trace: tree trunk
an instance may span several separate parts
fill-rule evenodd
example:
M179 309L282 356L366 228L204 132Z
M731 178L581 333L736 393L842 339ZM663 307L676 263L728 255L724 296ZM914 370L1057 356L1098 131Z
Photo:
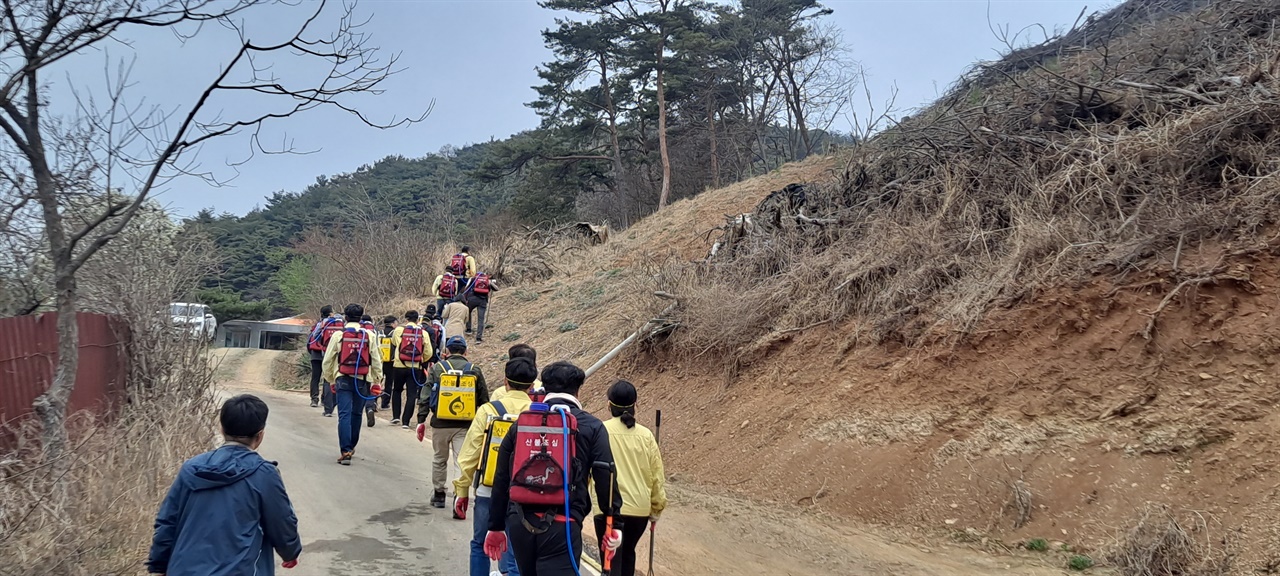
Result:
M623 185L624 168L621 157L620 142L617 124L617 112L612 97L608 76L608 64L605 56L601 53L598 58L601 74L601 88L605 101L606 111L608 115L612 154L612 163L615 173L615 191Z
M667 139L667 120L664 81L664 62L665 30L659 40L657 53L657 73L656 86L658 106L658 132L662 171L662 181L658 207L659 211L665 207L669 199L671 184L671 165L669 155Z
M710 150L710 165L712 176L712 187L717 189L721 187L721 181L720 166L717 147L717 139L715 117L714 95L709 95L708 110L708 123Z
M41 424L41 438L46 461L51 463L53 478L62 478L70 461L65 458L67 439L65 423L68 400L74 388L78 364L79 333L76 315L77 303L76 283L72 247L69 242L59 205L57 184L44 155L43 145L36 132L30 158L36 178L36 197L40 204L53 267L56 309L57 313L58 357L50 387L32 403ZM66 483L58 482L64 488Z
M58 355L53 380L48 390L34 401L33 407L41 423L42 442L46 460L51 463L55 477L61 476L69 462L64 458L68 439L65 422L69 397L74 388L78 364L79 333L76 313L77 305L76 282L73 274L59 273L55 282L58 343ZM59 268L64 268L66 263L60 263Z

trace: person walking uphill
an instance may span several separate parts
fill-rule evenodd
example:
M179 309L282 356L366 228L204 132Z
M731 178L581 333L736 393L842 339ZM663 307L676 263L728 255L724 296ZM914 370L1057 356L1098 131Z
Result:
M489 402L489 393L483 372L466 358L467 344L463 336L453 336L446 341L447 358L432 367L430 375L431 392L419 396L417 437L420 442L425 438L427 414L430 414L431 437L434 454L432 465L432 482L434 490L431 505L443 509L445 502L448 465L451 451L455 458L460 454L464 437L476 414L476 408Z
M471 501L469 497L470 490L474 485L475 493L473 512L473 535L470 546L470 576L489 576L490 561L483 548L489 525L490 501L496 465L496 449L509 429L513 418L530 407L531 402L527 393L537 376L536 364L526 358L512 358L505 365L505 385L498 389L506 391L501 400L493 400L479 407L476 416L466 434L457 461L461 472L454 484L455 497L454 518L465 520ZM499 571L508 576L520 576L512 554L508 550L499 561Z
M387 382L380 399L380 410L390 410L392 397L391 389L394 378L393 346L390 340L397 327L397 317L389 315L383 318L383 324L380 342L380 350L383 355L383 373ZM392 415L393 419L398 417L398 413Z
M443 273L437 276L433 282L431 293L435 300L435 308L440 315L443 315L445 307L448 303L455 300L464 286L460 281L457 275L453 274L451 265L445 265Z
M331 306L327 305L321 308L319 321L313 326L308 339L308 350L310 355L311 365L310 396L312 408L317 407L323 398L323 410L325 416L330 416L334 408L333 397L330 390L326 387L322 390L320 386L322 378L322 364L324 353L333 334L341 331L343 324L340 318L335 317Z
M256 451L264 439L268 408L263 401L251 395L240 395L227 400L221 407L219 416L224 443L221 447L188 460L182 467L163 502L156 517L154 536L146 566L148 573L172 576L234 576L255 574L269 576L274 574L274 555L279 554L286 568L294 567L302 550L297 528L297 519L275 463L266 461Z
M556 362L542 370L541 381L548 392L545 405L550 411L567 410L576 420L576 439L572 446L559 446L559 425L523 431L519 421L505 436L500 447L490 503L489 531L485 540L485 552L492 559L497 559L507 549L508 539L521 576L573 576L577 573L582 549L582 521L592 510L589 482L594 479L597 499L614 519L613 529L605 541L605 549L616 549L623 540L618 515L623 500L614 481L614 461L606 428L600 420L582 408L576 396L585 380L584 371L568 362ZM567 462L568 486L556 473L565 473L557 462L563 461L558 451L548 452L548 448L566 450L570 455ZM529 411L519 418L539 417L534 403ZM517 452L517 441L522 435L526 441ZM545 470L541 476L534 475L537 469Z
M378 339L377 333L360 327L360 320L364 312L360 304L348 304L344 310L344 315L347 322L342 332L330 341L323 362L324 380L334 388L339 419L338 432L340 454L337 463L350 466L354 450L359 440L361 428L361 411L366 401L373 398L371 383L383 381L382 363L377 355Z
M621 509L623 539L612 560L610 576L634 576L636 563L636 546L643 537L647 523L655 526L667 503L663 462L655 436L649 429L636 423L637 390L630 382L619 380L608 389L607 394L612 418L604 422L616 467L616 477L624 504ZM599 505L594 520L599 543L603 542L606 535L606 518Z
M462 295L463 301L469 310L466 322L466 332L471 334L472 330L471 314L474 310L476 314L475 342L482 343L483 339L490 293L498 291L498 287L487 273L481 272L471 279Z
M427 380L424 368L434 353L430 333L418 323L420 316L416 310L409 310L404 315L406 322L403 326L396 328L392 335L392 353L394 365L392 396L392 425L403 423L404 429L412 417L422 387Z
M456 336L463 337L467 318L469 311L466 305L458 301L452 301L446 305L442 314L442 319L444 326L444 334L447 339Z

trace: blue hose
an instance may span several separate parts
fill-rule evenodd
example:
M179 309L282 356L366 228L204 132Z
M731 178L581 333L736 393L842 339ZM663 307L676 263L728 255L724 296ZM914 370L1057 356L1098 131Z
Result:
M574 555L574 551L572 547L571 530L570 494L569 479L569 466L571 463L569 453L569 430L567 424L568 409L561 412L564 442L563 450L564 452L564 462L568 465L562 466L563 478L564 480L563 489L565 496L565 511L566 543L569 553L572 567L576 576L581 576L579 570L579 559Z
M366 330L361 328L360 346L357 349L355 368L356 375L349 376L354 381L352 386L354 394L365 401L374 400L378 398L376 395L367 397L363 395L360 391L357 383L359 379L358 375L359 371L359 361L366 342L365 334Z

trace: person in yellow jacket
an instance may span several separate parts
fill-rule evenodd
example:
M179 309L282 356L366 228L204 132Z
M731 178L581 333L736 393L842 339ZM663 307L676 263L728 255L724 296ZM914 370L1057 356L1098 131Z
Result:
M322 363L323 378L334 390L338 413L338 432L340 451L339 464L350 465L354 450L359 440L362 422L360 416L366 401L373 398L370 384L384 380L379 348L379 337L375 331L362 328L360 323L365 310L358 304L348 304L344 310L345 324L344 330L331 338L325 352Z
M468 280L475 278L477 274L477 266L475 258L469 254L471 249L469 246L461 246L460 253L465 257L465 273L464 278Z
M517 415L530 407L531 401L527 393L537 375L536 365L526 358L513 358L506 363L505 370L506 384L500 388L504 393L501 400L493 400L478 408L476 416L467 432L457 459L461 475L454 481L455 495L454 519L465 520L470 502L469 495L471 486L475 487L473 514L473 536L470 546L470 576L489 576L490 561L483 548L489 525L491 486L485 486L477 474L483 460L488 457L488 451L483 443L490 423L504 415ZM518 573L512 552L508 549L499 560L499 571L504 574Z
M611 574L615 576L634 576L636 563L635 547L643 536L647 524L655 525L667 504L664 467L656 439L649 429L635 422L637 391L630 382L619 380L610 387L607 393L612 418L604 422L616 467L616 479L622 498L622 543L613 554ZM597 502L594 519L599 543L603 541L606 531L606 519Z
M402 326L396 327L391 336L392 353L394 373L392 379L391 399L392 403L392 425L401 424L403 429L409 429L419 395L426 380L425 368L434 351L431 340L430 332L418 323L420 316L416 310L408 310L404 316L406 323ZM418 361L406 360L405 356L412 356L407 349L412 346L416 348ZM406 341L404 336L407 329L411 335L416 334L416 343Z

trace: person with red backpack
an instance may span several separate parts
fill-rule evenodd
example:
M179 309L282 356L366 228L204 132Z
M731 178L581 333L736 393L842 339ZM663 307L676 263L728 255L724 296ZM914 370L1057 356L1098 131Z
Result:
M350 466L354 450L359 441L361 426L360 414L366 402L376 397L372 391L372 383L383 381L382 364L379 349L379 339L375 331L362 328L359 321L365 312L360 304L348 304L344 311L346 323L341 333L331 339L325 353L323 364L324 379L334 390L338 414L338 433L340 453L337 463Z
M472 333L471 313L475 312L477 324L475 331L475 342L482 344L490 293L496 292L498 288L488 273L480 272L468 283L463 295L463 301L468 309L468 313L466 325L466 333Z
M477 268L475 259L470 254L470 247L465 245L460 248L460 252L452 256L448 267L449 271L464 281L475 277Z
M420 314L415 310L409 310L404 315L406 323L402 326L396 328L391 337L394 372L392 378L392 425L408 423L413 416L416 403L423 384L427 381L425 371L434 353L433 338L432 332L419 324Z
M576 576L582 550L582 522L591 512L590 481L594 480L597 499L611 521L604 543L607 550L616 550L622 541L620 510L623 503L615 478L615 465L606 428L598 418L583 409L576 396L585 380L584 371L572 364L564 361L551 364L542 371L541 379L548 392L545 403L536 403L520 415L501 443L490 501L489 526L484 545L485 552L492 560L498 560L509 544L521 576Z
M433 283L431 293L436 298L435 309L439 315L443 315L446 305L457 300L460 291L463 287L457 275L453 274L451 265L446 265L443 273L437 276Z
M320 309L320 320L313 326L308 339L308 347L311 363L310 398L310 407L315 408L323 401L324 416L331 416L334 408L333 396L327 386L321 389L322 371L322 364L325 351L332 336L342 330L342 320L334 315L331 306L326 305Z

